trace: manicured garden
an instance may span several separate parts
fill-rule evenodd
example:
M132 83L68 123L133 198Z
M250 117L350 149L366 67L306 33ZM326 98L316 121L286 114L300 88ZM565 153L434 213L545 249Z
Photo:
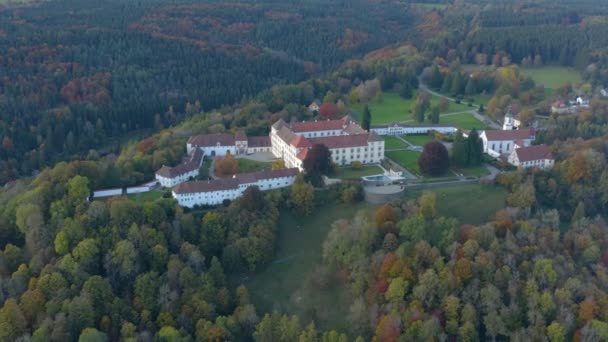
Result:
M389 124L395 122L401 122L411 120L413 121L413 116L410 111L412 106L416 99L417 91L415 91L411 99L405 99L393 92L382 93L381 97L373 100L368 103L369 108L372 115L372 125L385 124ZM446 113L464 111L471 109L471 108L465 105L452 102L450 102ZM358 104L352 107L354 111L353 116L358 119L359 119L365 105L361 104ZM431 96L431 106L438 105L440 101L440 98L435 96Z
M407 148L408 146L404 141L399 138L392 136L384 136L383 138L385 142L385 150L396 149L400 149Z
M542 84L545 88L554 89L562 85L569 80L573 84L579 83L582 79L580 73L573 68L569 67L549 66L538 68L521 68L520 71L524 74L530 76L535 82L538 85Z
M497 186L473 184L475 185L463 185L429 190L437 195L437 207L440 215L454 217L458 218L462 223L479 224L486 222L488 218L492 217L497 211L504 208L506 199L508 193L505 188ZM423 191L414 191L412 192L407 192L405 196L412 199L418 198Z
M361 177L381 174L385 171L377 165L364 165L359 168L355 168L350 166L342 167L337 168L335 174L330 177L336 178L345 179L360 179Z
M420 156L419 152L407 150L400 151L389 151L384 154L396 163L403 167L407 169L411 172L417 175L421 175L418 166L418 160Z
M423 146L428 143L434 140L434 137L430 135L426 134L421 134L417 135L408 135L404 137L407 141L414 145L421 146Z
M268 170L272 168L272 163L270 162L263 162L242 158L238 158L239 169L240 173L244 173L253 172L264 170Z

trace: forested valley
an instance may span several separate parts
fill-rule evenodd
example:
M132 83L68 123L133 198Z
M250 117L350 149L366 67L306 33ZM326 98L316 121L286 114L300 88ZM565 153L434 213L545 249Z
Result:
M400 40L413 23L406 6L388 3L376 7L366 1L317 3L272 1L257 4L213 1L199 3L158 1L132 2L115 0L103 2L61 0L3 9L0 20L0 67L3 71L0 80L0 184L58 161L86 155L90 149L102 153L115 152L118 138L140 131L149 132L174 125L194 113L236 103L276 84L301 81L315 73L327 70L348 58Z
M0 9L0 183L11 181L0 191L0 341L396 341L425 340L472 341L497 340L602 341L608 339L608 160L608 100L596 94L608 84L607 11L603 3L537 0L523 3L475 0L440 5L426 1L416 4L368 1L230 3L151 0L146 2L61 0ZM450 206L470 207L476 200L468 191L450 198L425 192L373 207L362 202L362 187L352 182L316 189L300 177L291 188L264 192L250 187L241 198L217 207L182 208L167 190L150 199L133 196L89 200L92 189L129 186L150 180L161 165L175 165L186 155L185 143L190 134L243 132L262 136L279 118L289 122L316 119L306 107L315 99L334 104L341 114L384 93L406 97L421 91L420 83L459 100L488 94L487 116L499 122L510 107L545 114L549 109L533 107L554 95L567 97L582 88L593 98L588 108L575 115L548 116L534 143L547 143L556 159L552 170L510 170L489 181L473 185L485 192L504 192L500 209L474 223L448 210ZM256 291L240 281L255 277L277 262L276 255L283 230L303 229L299 223L332 209L363 208L326 225L318 263L311 273L298 274L298 280L318 293L335 288L344 301L337 328L319 312L292 313L287 310L263 310L255 303ZM580 84L564 84L549 93L522 70L562 64L581 73ZM284 217L294 217L299 224L285 225Z

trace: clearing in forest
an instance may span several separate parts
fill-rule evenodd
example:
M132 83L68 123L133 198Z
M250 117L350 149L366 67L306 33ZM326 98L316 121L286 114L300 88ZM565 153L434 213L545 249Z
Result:
M415 90L411 99L405 99L393 92L385 92L380 96L372 100L368 104L372 117L372 125L389 124L395 122L402 122L412 120L409 124L415 124L411 110L413 104L416 100L417 94ZM443 113L458 112L472 109L466 105L449 102L448 109ZM364 108L364 104L357 104L352 107L353 111L352 115L355 119L360 120ZM441 99L435 96L431 96L431 106L439 105ZM431 112L427 110L426 116Z
M582 81L580 73L573 68L569 67L547 66L539 68L521 68L520 71L524 74L529 76L534 80L537 85L544 85L545 88L550 89L555 89L567 82L570 81L573 85Z

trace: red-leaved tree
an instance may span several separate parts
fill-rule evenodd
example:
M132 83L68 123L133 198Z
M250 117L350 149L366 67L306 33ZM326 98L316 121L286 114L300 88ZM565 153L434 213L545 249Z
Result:
M422 174L430 176L438 176L444 174L449 167L449 156L446 148L440 141L435 141L428 143L424 146L423 151L418 161L419 168Z
M329 102L325 103L323 103L319 108L319 114L325 118L330 119L335 119L338 115L340 110L338 106L336 104Z

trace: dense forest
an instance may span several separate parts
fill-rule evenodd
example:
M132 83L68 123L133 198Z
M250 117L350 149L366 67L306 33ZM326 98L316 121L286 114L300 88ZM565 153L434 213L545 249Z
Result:
M567 1L535 1L523 7L498 1L463 1L443 9L418 11L407 5L372 2L239 3L236 10L226 3L153 0L144 2L60 0L27 7L3 9L0 30L0 112L0 183L40 170L36 178L21 178L0 190L0 341L354 341L451 340L466 341L499 340L600 341L608 339L608 241L606 219L608 208L608 101L595 96L588 108L576 115L548 116L534 143L548 144L557 161L552 170L508 171L482 187L506 192L505 207L478 225L442 215L441 201L430 192L410 200L403 198L328 224L321 261L313 273L300 275L320 288L333 285L347 298L343 331L306 317L279 311L265 312L255 306L249 289L234 280L260 273L274 261L280 232L282 215L315 215L326 206L337 203L351 205L361 200L361 187L348 183L317 190L300 178L292 188L266 192L251 187L240 199L215 208L180 208L168 192L151 199L122 197L88 201L92 189L136 184L151 179L159 166L177 164L185 154L184 143L190 134L243 131L263 135L276 120L299 121L313 118L306 106L315 98L334 104L341 113L384 92L411 93L424 81L428 87L461 98L487 93L493 95L485 114L499 120L508 108L530 107L549 96L514 64L523 59L534 68L553 62L576 66L591 89L608 84L608 56L602 5L594 13L591 0L574 7ZM110 140L145 128L158 132L115 149ZM469 78L464 63L483 65ZM554 90L557 94L572 95L572 83Z
M399 40L412 24L407 7L388 3L378 7L366 1L314 3L271 2L258 4L213 2L193 4L186 2L148 1L144 2L108 1L101 6L95 1L65 1L61 0L4 10L0 22L0 68L5 71L0 79L0 183L31 172L51 163L96 149L103 153L111 151L107 138L124 136L136 130L159 129L176 124L193 113L236 103L276 84L300 81L312 73L328 69L348 58Z

